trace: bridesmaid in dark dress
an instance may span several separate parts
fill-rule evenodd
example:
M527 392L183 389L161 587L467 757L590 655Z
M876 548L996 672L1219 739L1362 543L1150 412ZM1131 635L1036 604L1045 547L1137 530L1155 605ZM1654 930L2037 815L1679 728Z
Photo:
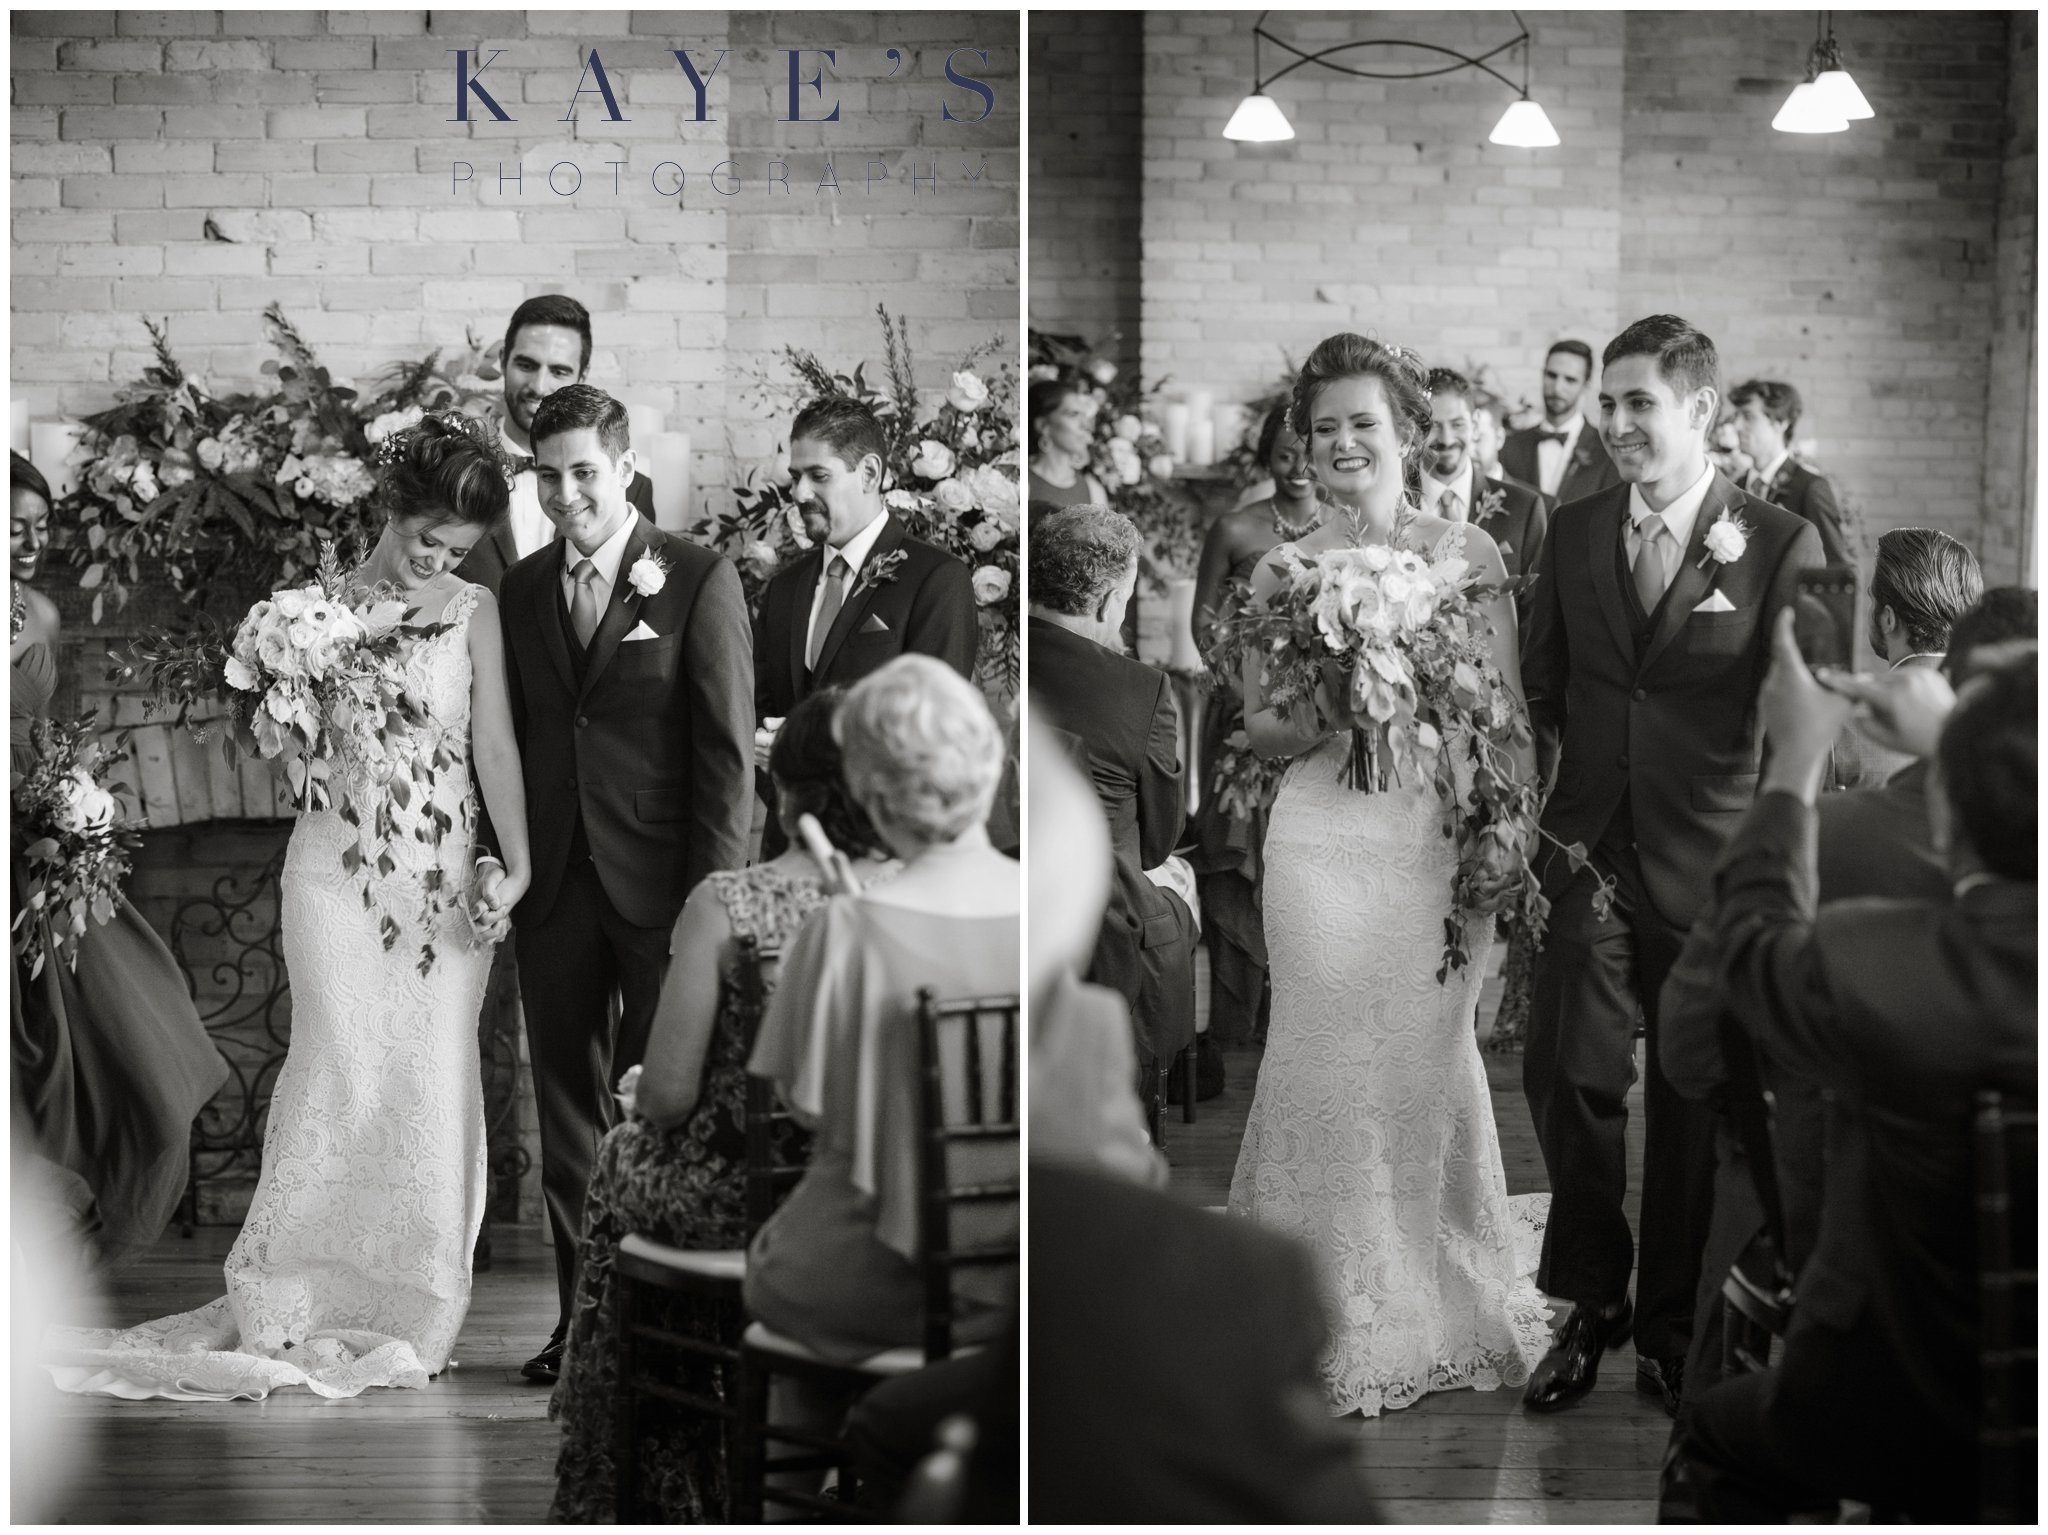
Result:
M1265 808L1248 815L1225 807L1217 767L1230 734L1242 729L1242 686L1234 680L1213 690L1205 714L1200 763L1204 791L1191 823L1196 845L1190 860L1199 880L1211 973L1211 1037L1220 1045L1241 1045L1262 1033L1267 1010L1266 955L1260 890ZM1258 561L1278 543L1296 541L1321 524L1322 515L1305 445L1286 421L1285 405L1266 416L1257 447L1258 461L1273 477L1273 496L1219 516L1207 530L1197 574L1193 626L1198 647L1210 653L1217 619L1236 602Z
M630 1116L602 1141L586 1197L584 1231L561 1376L549 1412L564 1428L552 1522L614 1522L614 1432L618 1361L614 1345L617 1289L614 1261L619 1240L636 1232L663 1245L696 1250L734 1250L744 1246L744 1096L749 1043L735 1009L739 939L751 936L766 948L781 950L829 894L796 829L800 815L814 814L865 885L891 874L872 825L844 788L832 721L845 690L831 687L809 696L792 711L773 745L769 766L790 848L774 860L748 869L714 873L692 894L675 926L670 964ZM722 1516L727 1488L715 1424L674 1414L651 1402L642 1406L640 1462L651 1519L662 1522L707 1522ZM649 1297L648 1320L674 1331L736 1344L742 1323L740 1310L676 1296ZM709 1395L716 1389L709 1377L687 1378L678 1383Z
M11 1071L17 1148L45 1163L42 1185L61 1189L71 1227L96 1262L116 1264L145 1251L160 1238L186 1186L191 1122L227 1078L227 1066L203 1028L176 960L131 902L121 896L108 923L88 925L78 944L76 969L51 961L31 980L26 963L14 960ZM51 493L42 475L18 452L10 458L11 647L10 708L11 766L19 773L34 761L30 722L47 715L57 684L58 615L52 602L29 586L47 543ZM17 913L25 896L26 866L11 856L12 907Z

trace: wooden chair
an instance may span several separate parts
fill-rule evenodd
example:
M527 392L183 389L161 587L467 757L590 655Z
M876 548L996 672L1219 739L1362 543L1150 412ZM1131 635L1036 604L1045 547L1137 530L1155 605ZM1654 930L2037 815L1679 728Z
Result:
M2034 1523L2037 1505L2037 1283L2038 1191L2036 1102L1986 1091L1977 1094L1974 1127L1976 1174L1975 1205L1979 1263L1982 1402L1980 1437L1980 1518L1983 1523Z
M919 1267L924 1299L922 1346L893 1348L852 1366L836 1364L756 1321L749 1326L741 1343L739 1455L732 1474L741 1499L735 1522L758 1522L767 1503L803 1511L822 1521L871 1521L877 1516L855 1504L857 1493L836 1435L769 1421L769 1392L774 1376L810 1380L847 1396L953 1356L956 1315L955 1275L962 1269L1017 1268L1020 1262L1021 1131L1017 1090L1019 997L1013 995L940 1002L928 987L920 991L918 1009L920 1064ZM770 1486L772 1475L838 1469L837 1496ZM957 1091L949 1093L945 1035L959 1029ZM771 1454L776 1443L794 1447L794 1453ZM985 1037L991 1023L997 1039L992 1051Z
M732 1486L732 1445L737 1421L738 1349L665 1329L646 1320L647 1302L654 1291L722 1298L737 1308L745 1273L746 1249L693 1251L668 1247L636 1233L621 1240L614 1262L619 1283L615 1327L619 1382L614 1445L616 1518L619 1523L640 1522L639 1405L649 1397L719 1421L727 1456L728 1488ZM776 1160L776 1130L792 1121L765 1080L748 1076L746 1090L745 1244L802 1176L803 1166ZM733 1000L750 1050L772 989L778 953L745 936L738 944L738 996ZM662 1350L713 1363L718 1389L716 1396L685 1390L659 1365ZM724 1513L729 1523L733 1513L730 1494Z

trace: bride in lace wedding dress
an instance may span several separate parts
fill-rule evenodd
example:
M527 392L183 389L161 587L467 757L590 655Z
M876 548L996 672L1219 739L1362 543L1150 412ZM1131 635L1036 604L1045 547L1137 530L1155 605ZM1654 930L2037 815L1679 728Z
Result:
M293 829L282 877L280 925L293 1002L291 1042L271 1097L259 1186L225 1266L227 1295L200 1309L122 1330L53 1328L47 1362L63 1391L188 1400L260 1399L279 1386L303 1386L324 1397L352 1396L372 1386L420 1387L445 1366L469 1305L471 1254L483 1214L486 1148L476 1028L494 943L528 879L523 793L494 598L452 572L510 506L504 464L486 435L450 417L431 417L391 439L379 457L379 495L391 515L357 581L396 586L421 625L447 625L406 654L407 682L455 761L438 779L434 805L453 820L437 849L409 837L428 806L392 804L400 833L388 845L398 866L379 882L380 906L395 914L419 911L429 869L457 890L469 887L475 816L471 765L505 853L503 871L487 863L469 907L448 905L431 935L410 924L388 951L358 881L342 868L356 834L335 809L303 813ZM368 773L345 764L352 785L367 791ZM424 976L417 967L426 941L436 956Z
M1548 1305L1533 1284L1543 1196L1511 1206L1474 1021L1493 918L1466 918L1468 966L1437 982L1458 859L1437 793L1430 785L1363 792L1346 783L1351 732L1265 708L1256 655L1246 661L1246 729L1262 755L1292 757L1266 831L1265 921L1273 992L1270 1031L1228 1208L1309 1244L1322 1259L1333 1337L1321 1368L1334 1414L1404 1408L1429 1391L1521 1384L1549 1344ZM1304 554L1391 540L1404 495L1403 453L1418 450L1429 425L1426 378L1413 356L1356 336L1334 336L1316 348L1294 388L1295 427L1308 439L1319 482L1339 511L1296 547ZM1499 550L1481 529L1416 516L1404 536L1430 558L1459 551L1491 582L1504 576ZM1493 612L1495 662L1520 698L1512 602L1501 597ZM1254 576L1254 598L1270 598L1280 583L1270 556Z

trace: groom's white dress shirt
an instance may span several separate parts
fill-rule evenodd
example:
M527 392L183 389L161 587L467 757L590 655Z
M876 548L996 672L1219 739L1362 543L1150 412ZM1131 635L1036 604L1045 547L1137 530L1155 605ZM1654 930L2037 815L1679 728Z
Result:
M806 656L812 655L819 638L814 633L827 590L827 577L835 553L844 560L848 568L841 603L851 598L854 585L861 569L886 525L888 514L884 511L873 518L869 524L836 551L828 544L823 551L819 579L815 588L806 628Z
M1658 514L1644 500L1640 485L1631 485L1628 504L1628 522L1625 534L1628 557L1632 567L1643 543L1641 531L1645 519L1652 515L1659 515L1674 542L1666 557L1671 561L1665 572L1665 588L1674 579L1686 551L1703 502L1713 483L1714 467L1709 463L1696 482Z
M596 567L593 587L598 612L601 616L608 607L613 589L617 583L626 544L637 522L637 514L630 506L619 527L590 558ZM576 587L575 570L585 556L572 544L566 544L560 582L565 601L573 606Z

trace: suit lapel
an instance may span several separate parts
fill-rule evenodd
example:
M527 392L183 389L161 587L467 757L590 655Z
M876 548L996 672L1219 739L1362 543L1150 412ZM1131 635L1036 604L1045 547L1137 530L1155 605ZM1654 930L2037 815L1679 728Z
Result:
M787 650L790 681L790 698L796 701L809 695L807 669L805 664L810 615L823 569L824 547L821 543L809 550L793 568L789 583L790 618Z
M1588 521L1588 555L1591 577L1599 607L1610 628L1622 655L1632 655L1636 647L1626 601L1619 584L1616 553L1627 514L1628 490L1624 485L1609 496Z
M636 510L634 529L625 544L607 608L592 639L578 700L587 695L616 652L622 639L635 622L644 598L627 580L632 565L649 547L649 527Z
M1695 519L1682 562L1663 598L1654 630L1639 663L1638 672L1647 670L1676 636L1696 606L1718 583L1723 567L1719 562L1706 557L1705 535L1710 525L1728 508L1739 503L1740 494L1732 483L1718 470Z
M560 593L565 541L558 539L551 543L539 563L536 592L536 617L544 645L566 690L573 696L578 692L573 663L564 626Z
M867 613L877 588L861 581L856 575L854 587L846 594L840 610L821 647L813 676L821 676L826 673L844 642ZM863 572L872 571L876 563L899 546L904 536L902 527L892 514L885 514L886 521L863 565Z

